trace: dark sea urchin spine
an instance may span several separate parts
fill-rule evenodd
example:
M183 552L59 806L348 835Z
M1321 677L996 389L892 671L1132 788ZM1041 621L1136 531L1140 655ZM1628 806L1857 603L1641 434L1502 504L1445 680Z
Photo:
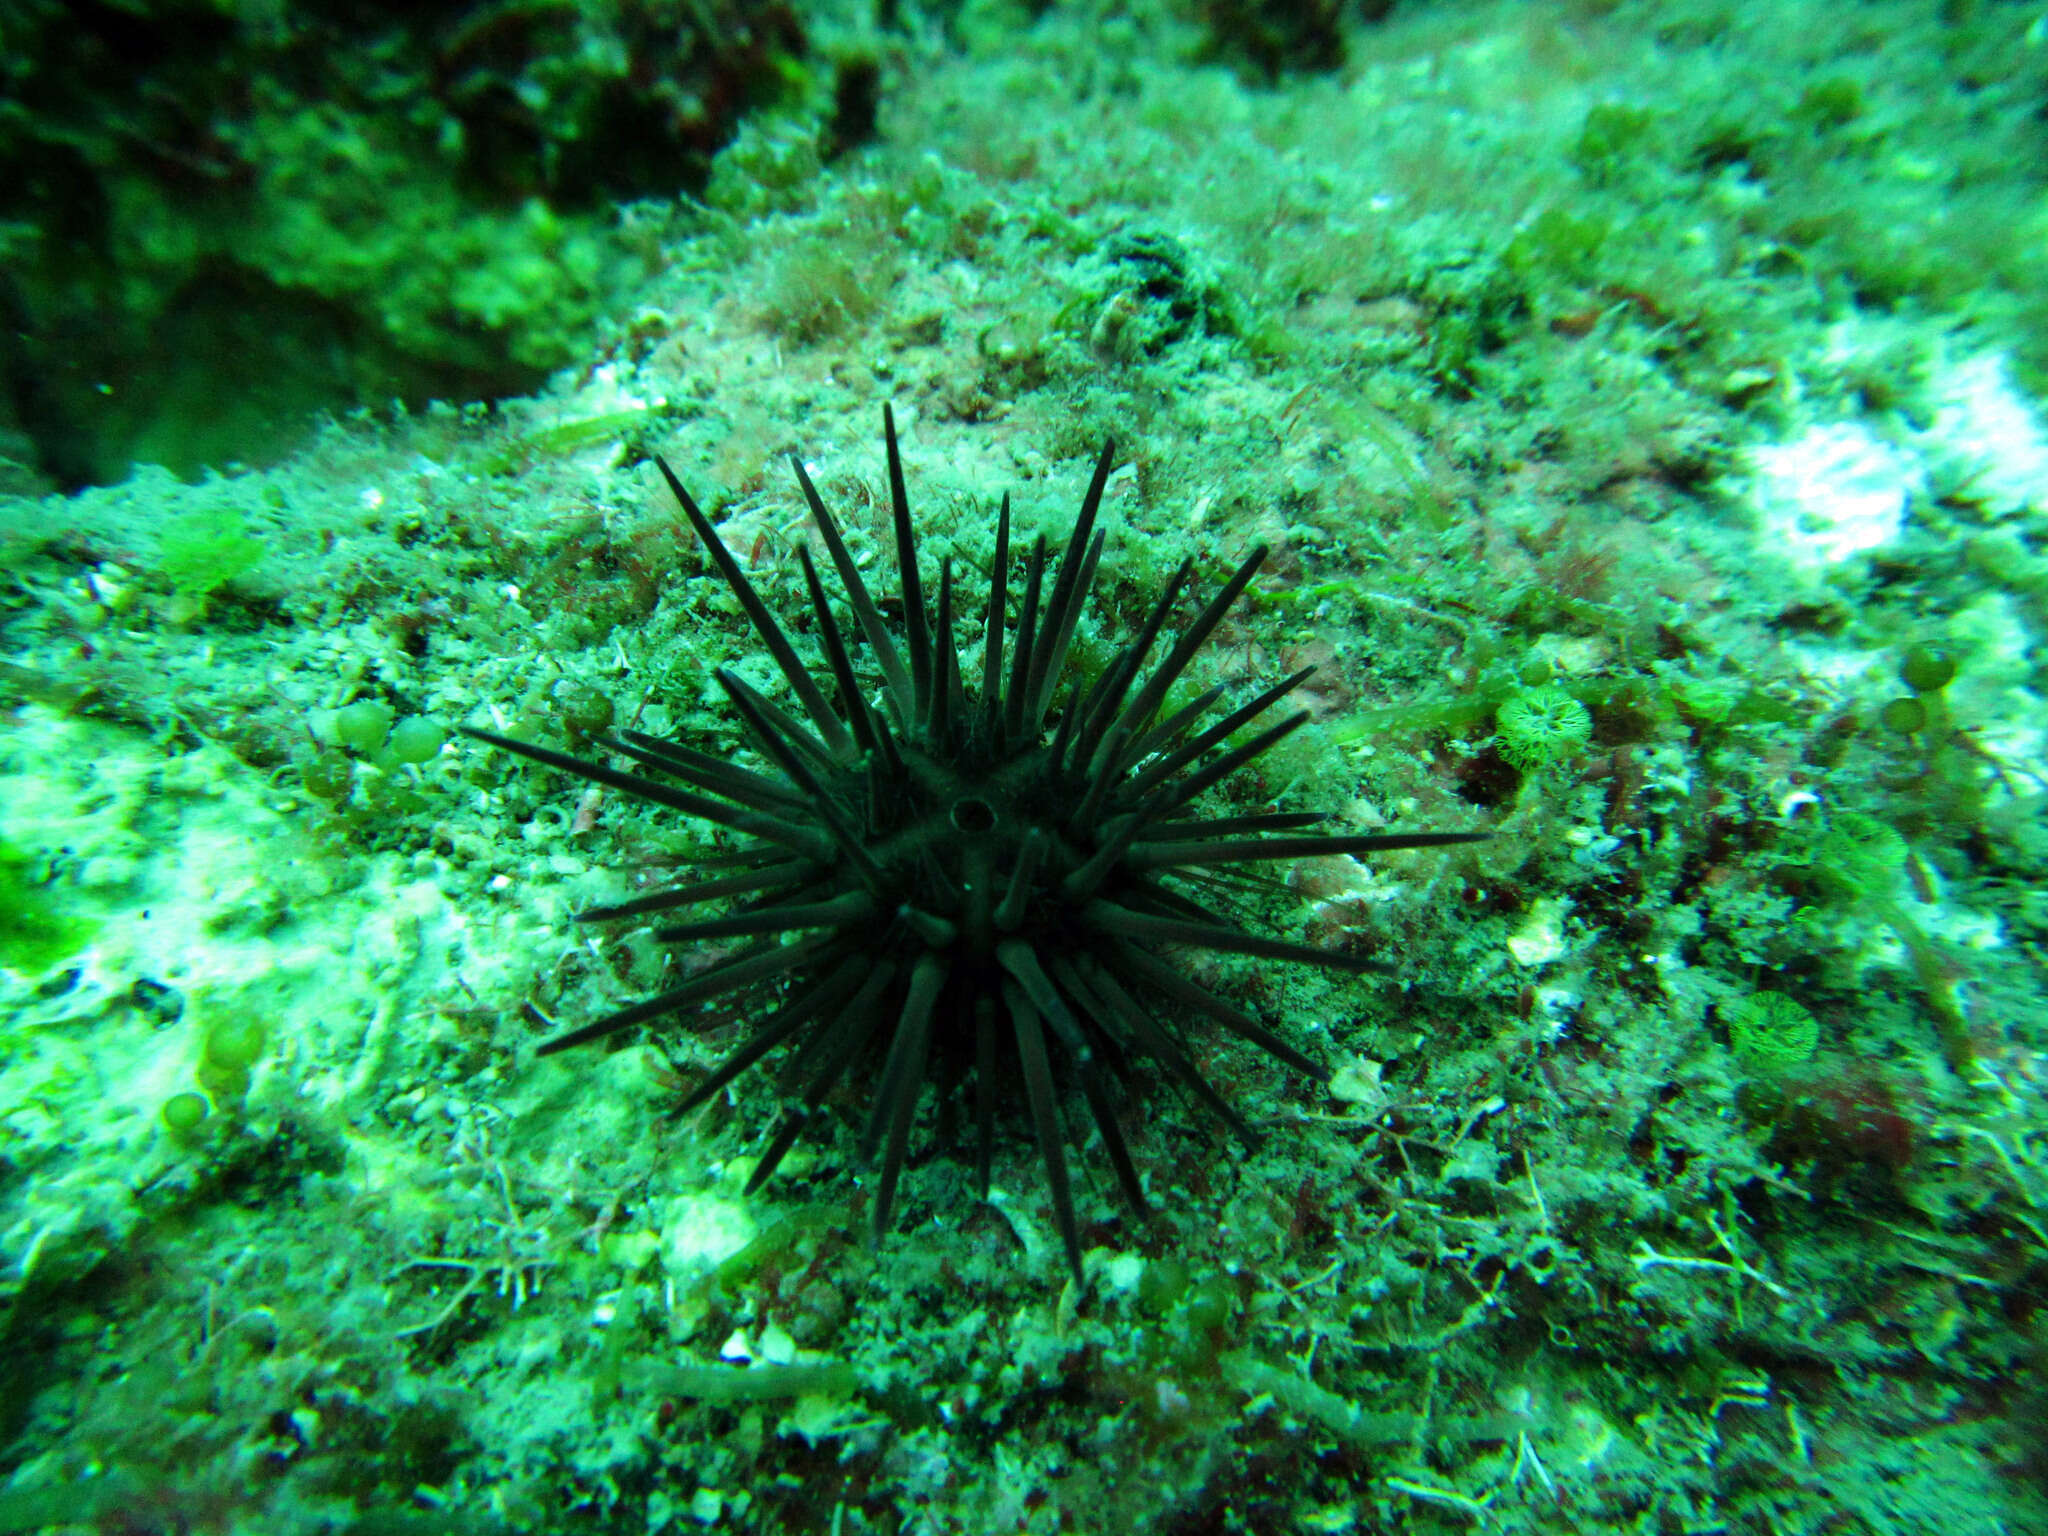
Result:
M1193 802L1306 723L1305 710L1236 739L1311 674L1303 669L1203 726L1225 690L1214 687L1161 717L1170 692L1266 558L1257 546L1140 680L1193 568L1184 561L1132 640L1095 677L1074 683L1049 727L1048 715L1105 543L1094 525L1113 459L1107 442L1047 591L1045 539L1030 550L1016 619L1010 619L1010 507L1001 503L978 687L963 679L956 642L953 564L942 562L934 601L920 577L892 412L883 418L906 643L900 649L800 459L793 469L882 684L872 704L807 547L798 550L826 675L814 676L712 525L664 461L655 463L790 688L794 714L722 667L715 674L768 767L753 769L633 730L597 742L632 763L627 769L470 728L473 738L724 829L734 840L713 877L578 915L583 922L635 918L738 897L734 911L656 930L662 942L750 941L674 988L545 1041L546 1055L744 990L778 983L780 1003L684 1100L693 1109L780 1046L782 1113L747 1185L750 1194L768 1179L830 1090L879 1053L883 1059L860 1145L867 1160L880 1153L873 1228L887 1230L923 1085L935 1077L942 1109L971 1074L982 1189L987 1189L998 1104L1022 1088L1070 1268L1081 1277L1081 1249L1060 1124L1055 1059L1081 1091L1127 1200L1140 1215L1148 1209L1103 1070L1125 1078L1133 1055L1148 1055L1251 1147L1258 1135L1203 1077L1154 999L1205 1017L1318 1082L1324 1071L1252 1016L1186 976L1168 957L1177 947L1230 952L1357 973L1388 969L1371 959L1249 932L1191 896L1246 864L1467 842L1484 834L1305 835L1321 814L1282 812L1199 818Z

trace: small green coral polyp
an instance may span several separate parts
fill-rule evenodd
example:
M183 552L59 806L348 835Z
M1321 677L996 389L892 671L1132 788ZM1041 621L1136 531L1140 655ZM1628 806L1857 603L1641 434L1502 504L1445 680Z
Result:
M1818 1025L1809 1011L1794 999L1782 993L1760 992L1743 999L1729 1012L1728 1023L1731 1047L1737 1056L1753 1066L1767 1070L1792 1065L1810 1058L1818 1044Z
M1592 717L1582 702L1558 685L1515 692L1499 706L1496 718L1501 756L1520 769L1535 770L1572 755L1587 746L1592 734Z
M1816 849L1814 867L1823 885L1850 899L1890 892L1903 868L1909 850L1904 839L1891 825L1861 813L1845 812L1838 814Z

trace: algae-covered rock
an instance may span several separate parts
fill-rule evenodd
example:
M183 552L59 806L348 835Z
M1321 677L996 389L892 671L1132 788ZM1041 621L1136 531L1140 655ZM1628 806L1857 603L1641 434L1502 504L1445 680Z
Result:
M116 480L138 459L181 471L273 456L295 441L309 411L499 395L527 388L572 357L620 286L643 272L647 252L617 226L615 201L700 192L712 158L750 111L803 83L804 32L793 10L771 0L649 0L598 8L523 2L360 9L217 4L175 0L90 9L35 0L11 10L0 75L0 395L0 439L25 446L46 478L67 488Z

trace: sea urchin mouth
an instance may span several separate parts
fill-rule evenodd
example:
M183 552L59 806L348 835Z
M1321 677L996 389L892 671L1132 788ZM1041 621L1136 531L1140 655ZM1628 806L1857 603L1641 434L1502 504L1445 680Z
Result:
M584 921L638 918L737 899L727 913L657 928L662 942L746 941L678 986L545 1041L541 1053L558 1052L733 993L775 985L780 1001L682 1105L701 1104L779 1047L782 1112L747 1186L765 1183L834 1085L881 1059L860 1146L879 1166L872 1213L877 1237L888 1228L913 1124L928 1080L946 1107L971 1077L981 1186L988 1186L994 1123L1006 1101L1021 1097L1033 1126L1055 1221L1077 1280L1081 1250L1060 1116L1061 1079L1078 1086L1125 1197L1141 1215L1147 1203L1105 1079L1147 1055L1251 1147L1258 1135L1198 1071L1173 1018L1199 1014L1317 1081L1323 1070L1255 1017L1182 973L1173 952L1199 948L1358 973L1387 969L1373 959L1248 931L1198 899L1249 864L1474 841L1472 833L1308 834L1321 815L1283 811L1202 818L1195 802L1303 725L1306 711L1254 726L1311 674L1301 670L1219 715L1220 686L1168 711L1169 693L1259 569L1267 550L1255 547L1207 605L1162 643L1193 566L1184 561L1131 640L1095 675L1060 692L1066 662L1105 543L1095 526L1114 451L1106 442L1048 590L1046 541L1034 542L1012 614L1009 498L1001 505L977 680L966 679L958 656L953 565L942 561L934 601L921 580L892 412L883 419L905 637L900 647L800 459L793 469L881 684L874 703L855 670L852 646L806 547L799 551L823 673L814 674L703 513L663 460L656 461L678 503L787 683L794 710L767 698L727 667L715 674L764 763L753 769L678 742L626 729L596 743L630 763L624 768L470 728L475 739L723 829L734 840L709 878L578 915Z

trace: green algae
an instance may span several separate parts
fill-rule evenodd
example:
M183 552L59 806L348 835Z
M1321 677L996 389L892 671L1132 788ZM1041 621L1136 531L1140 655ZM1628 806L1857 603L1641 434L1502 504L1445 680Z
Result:
M82 951L91 941L99 925L94 920L70 910L52 894L48 881L41 876L42 862L0 836L0 963L32 975Z

